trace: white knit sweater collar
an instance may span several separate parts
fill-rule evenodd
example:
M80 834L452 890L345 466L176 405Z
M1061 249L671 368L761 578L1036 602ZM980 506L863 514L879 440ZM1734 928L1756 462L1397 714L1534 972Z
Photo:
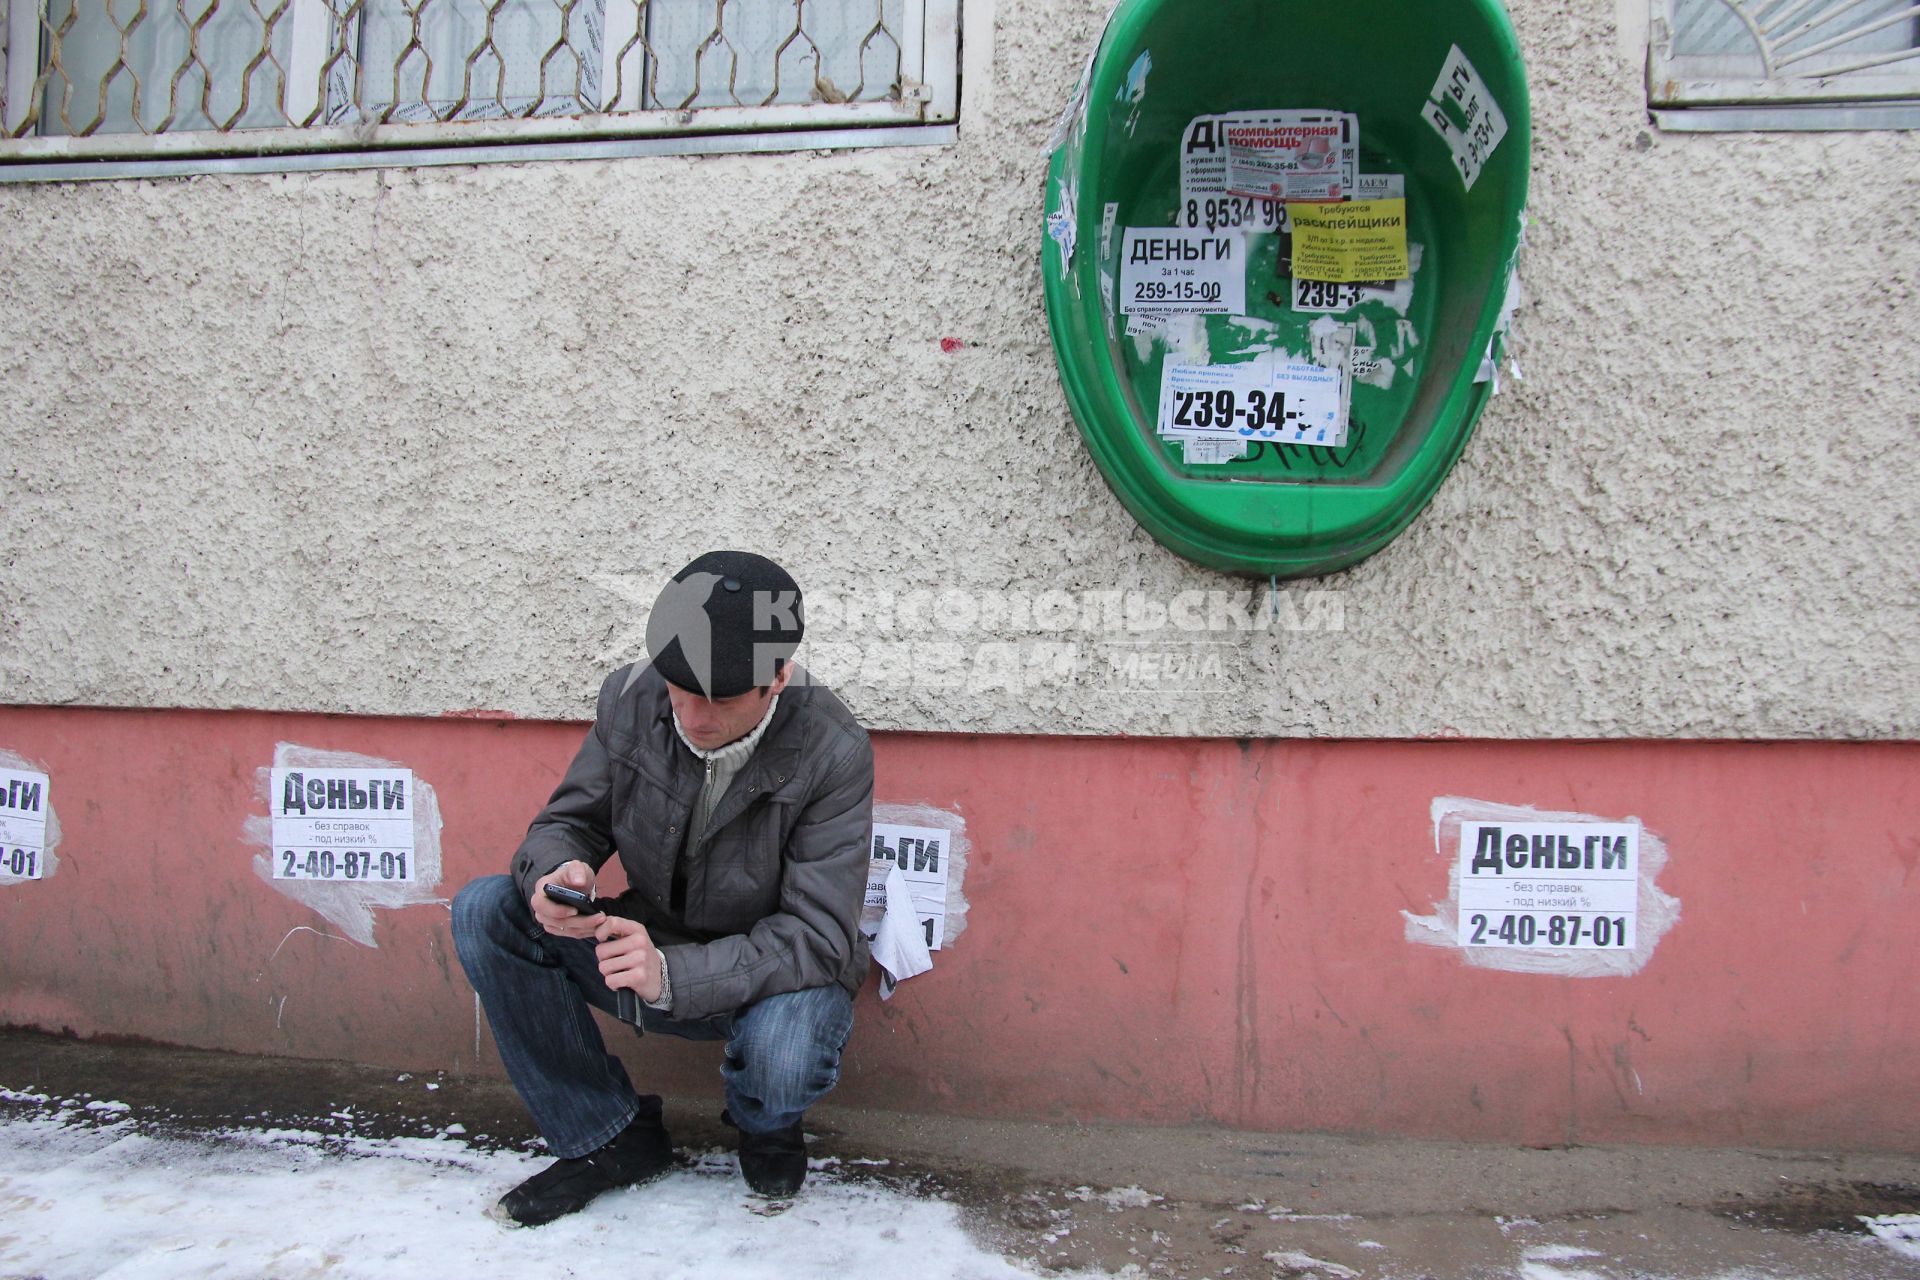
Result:
M749 757L763 736L778 706L780 695L776 694L770 701L767 711L755 728L741 738L713 749L702 749L690 741L675 711L672 717L674 727L683 744L699 759L716 763L724 767L736 767Z

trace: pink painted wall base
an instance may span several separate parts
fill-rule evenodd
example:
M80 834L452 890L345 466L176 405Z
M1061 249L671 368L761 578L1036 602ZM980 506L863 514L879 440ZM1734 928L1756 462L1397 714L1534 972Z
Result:
M1529 1143L1639 1141L1920 1151L1920 875L1920 747L1912 744L1085 739L877 734L878 800L957 812L971 841L966 932L885 1004L863 992L838 1102L985 1116L1378 1133ZM446 897L472 876L498 871L576 748L584 726L467 718L387 719L256 713L0 708L0 745L47 768L62 833L54 877L0 886L0 1023L290 1057L348 1059L405 1069L498 1072L499 1064L451 947L444 903L377 910L370 948L257 877L241 825L267 812L257 776L282 742L389 758L438 792ZM1436 852L1431 805L1442 795L1640 820L1669 850L1658 887L1680 901L1679 920L1631 977L1578 978L1477 969L1456 949L1408 942L1405 912L1423 916L1448 895L1450 850ZM717 1048L631 1038L606 1024L641 1086L718 1095Z

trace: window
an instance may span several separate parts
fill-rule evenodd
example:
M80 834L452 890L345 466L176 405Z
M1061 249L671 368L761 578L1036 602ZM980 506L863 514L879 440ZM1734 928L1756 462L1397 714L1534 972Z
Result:
M1649 96L1657 123L1670 130L1920 128L1920 5L1913 0L1654 0L1649 63Z
M957 116L958 0L13 0L1 4L0 163L258 154L725 135L780 130L845 130L950 124Z

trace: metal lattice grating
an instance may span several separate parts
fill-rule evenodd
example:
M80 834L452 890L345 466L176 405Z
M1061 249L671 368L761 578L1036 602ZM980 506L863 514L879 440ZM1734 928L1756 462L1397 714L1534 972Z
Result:
M288 130L380 131L387 126L440 126L486 121L567 121L603 134L628 125L658 131L688 126L696 114L753 112L779 126L805 123L809 113L857 123L922 119L923 0L37 0L10 0L15 10L0 26L10 31L7 136L86 138ZM32 71L31 91L20 93L23 69Z
M1920 5L1910 0L1675 0L1672 51L1677 56L1732 59L1736 69L1758 78L1842 76L1920 59Z

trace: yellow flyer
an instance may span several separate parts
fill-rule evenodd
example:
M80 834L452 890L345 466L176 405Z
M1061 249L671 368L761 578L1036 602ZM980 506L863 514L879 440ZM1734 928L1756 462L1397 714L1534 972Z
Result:
M1405 198L1384 198L1333 204L1288 203L1287 211L1292 227L1292 266L1294 278L1339 283L1402 280L1409 275Z

